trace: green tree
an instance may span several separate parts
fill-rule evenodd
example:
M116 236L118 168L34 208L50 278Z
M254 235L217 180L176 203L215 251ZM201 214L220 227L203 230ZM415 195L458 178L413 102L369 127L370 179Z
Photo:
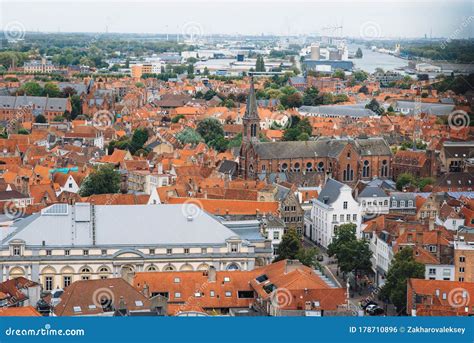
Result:
M356 70L352 75L352 76L355 80L359 82L363 82L363 81L367 80L368 76L369 75L365 72L361 70Z
M415 186L417 184L416 181L415 177L411 174L407 173L403 173L399 175L396 182L396 188L400 191L401 191L407 186L411 185Z
M210 142L219 139L220 137L224 138L224 132L222 124L218 120L214 118L206 118L198 123L196 131L203 138L208 146Z
M274 261L275 262L287 259L295 260L299 260L303 264L310 267L314 267L318 265L316 258L318 251L316 248L304 248L298 235L295 229L291 228L283 236L279 246L278 247L278 254Z
M42 96L43 94L43 89L38 83L31 81L30 82L26 82L24 85L19 88L18 92L19 96L24 94L28 96Z
M300 141L308 141L310 137L306 132L301 133L299 136L298 134L297 140Z
M187 74L190 75L194 74L194 68L193 64L188 64L187 69Z
M71 108L72 108L70 117L72 117L69 119L74 120L78 115L82 114L82 101L80 96L78 95L72 95L70 98L71 104Z
M281 241L278 247L278 254L276 258L274 262L287 259L297 259L297 255L302 246L300 238L297 233L295 229L292 228L287 230L287 232L283 236Z
M18 130L18 134L27 135L30 133L27 129L23 128L21 128Z
M283 134L283 141L295 141L299 140L306 141L308 140L312 133L312 127L307 117L301 120L298 116L291 116L291 125L287 128L285 130Z
M375 98L374 98L364 107L371 110L375 113L379 115L383 114L384 110L383 109Z
M186 117L182 114L180 114L176 116L171 119L171 122L173 123L177 123L181 120L179 119L182 119Z
M242 133L240 133L235 136L235 137L230 140L228 144L228 148L239 147L242 145Z
M35 123L46 123L47 121L45 117L43 116L45 115L39 114L40 115L36 116L35 121Z
M72 97L72 96L77 94L77 92L74 88L70 87L64 87L62 91L61 97L66 98Z
M44 85L43 94L44 96L48 96L52 98L56 98L61 97L62 93L58 86L55 84L51 83L47 83Z
M407 282L409 278L413 278L424 279L425 275L425 267L423 264L416 261L413 256L413 251L410 247L405 247L395 255L390 265L385 283L380 292L380 297L386 301L388 300L394 304L399 314L402 314L406 312L407 293Z
M146 129L136 129L133 134L131 139L129 151L133 154L137 151L143 148L144 145L148 139L148 133Z
M303 100L303 105L308 106L316 106L321 104L322 100L319 94L319 90L315 87L311 86L304 91Z
M431 185L434 184L435 180L433 178L429 177L425 178L423 178L418 181L418 187L420 190L421 192L427 185Z
M114 170L113 166L109 165L104 165L99 167L88 175L83 182L80 188L79 194L84 197L89 196L95 194L101 194L118 193L120 189L120 176L118 172Z
M302 104L302 98L300 94L295 92L296 93L288 94L284 94L280 99L281 104L286 108L297 108L301 106Z
M208 90L204 95L204 99L207 101L211 100L213 97L217 95L217 93L213 90Z
M223 137L225 136L219 136L215 138L208 143L212 148L219 152L223 152L227 150L229 141L228 141Z
M335 78L338 78L342 80L346 79L345 78L345 73L342 69L338 69L331 75Z
M369 271L371 269L372 265L371 261L372 253L366 240L359 240L356 236L356 225L352 223L340 225L338 228L334 238L328 247L328 256L336 256L339 269L344 273L354 272L356 276L360 271L365 272Z
M258 72L264 72L266 71L265 66L264 60L263 56L259 55L258 54L256 61L255 71Z
M193 129L188 127L183 130L177 134L176 133L176 138L183 144L197 144L204 141L202 137Z
M319 250L318 249L313 247L311 248L304 248L302 245L301 247L296 255L296 258L304 265L310 267L316 267L316 266L320 267L320 266L317 260L317 255L319 254Z
M358 58L362 58L363 56L363 54L361 48L359 47L356 52L355 57Z

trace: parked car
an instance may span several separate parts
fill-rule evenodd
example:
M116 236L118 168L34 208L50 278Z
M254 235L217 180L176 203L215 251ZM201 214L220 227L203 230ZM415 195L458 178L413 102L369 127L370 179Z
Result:
M377 303L373 301L366 301L368 302L363 301L361 304L361 308L365 310L369 305L373 305L378 306L378 303Z
M324 256L322 255L318 255L317 257L317 261L321 261L319 262L324 261Z
M382 315L384 314L384 310L381 308L377 306L373 306L375 307L372 307L367 311L369 315L373 316L377 316Z
M365 309L366 313L368 313L372 310L378 307L378 305L376 304L370 304L366 306Z

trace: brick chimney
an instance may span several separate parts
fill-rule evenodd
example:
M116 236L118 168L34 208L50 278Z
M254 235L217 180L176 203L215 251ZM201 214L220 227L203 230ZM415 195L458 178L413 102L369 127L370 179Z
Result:
M208 275L208 282L216 282L216 270L212 265L210 268L209 266Z
M142 293L146 298L149 298L150 296L149 287L145 281L143 288Z
M20 192L25 195L30 195L29 182L29 177L25 176L21 176L20 189L21 187Z

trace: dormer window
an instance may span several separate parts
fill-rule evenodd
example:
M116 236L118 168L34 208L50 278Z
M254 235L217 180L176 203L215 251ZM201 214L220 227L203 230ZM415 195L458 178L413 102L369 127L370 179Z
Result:
M12 248L12 255L15 256L21 256L22 250L20 245L14 245Z

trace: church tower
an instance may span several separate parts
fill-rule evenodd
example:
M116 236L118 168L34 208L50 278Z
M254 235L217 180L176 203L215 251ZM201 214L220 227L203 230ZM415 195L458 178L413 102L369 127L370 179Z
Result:
M253 78L252 76L251 78L250 88L247 100L246 109L243 119L243 128L242 143L255 143L259 141L260 125L260 119L258 115L258 110L255 92Z
M246 110L242 119L243 123L242 142L240 153L239 163L240 175L245 178L255 178L254 172L256 172L254 162L253 152L254 150L252 145L259 142L260 128L260 119L258 115L258 109L254 86L253 76L251 76L249 93L247 99Z

